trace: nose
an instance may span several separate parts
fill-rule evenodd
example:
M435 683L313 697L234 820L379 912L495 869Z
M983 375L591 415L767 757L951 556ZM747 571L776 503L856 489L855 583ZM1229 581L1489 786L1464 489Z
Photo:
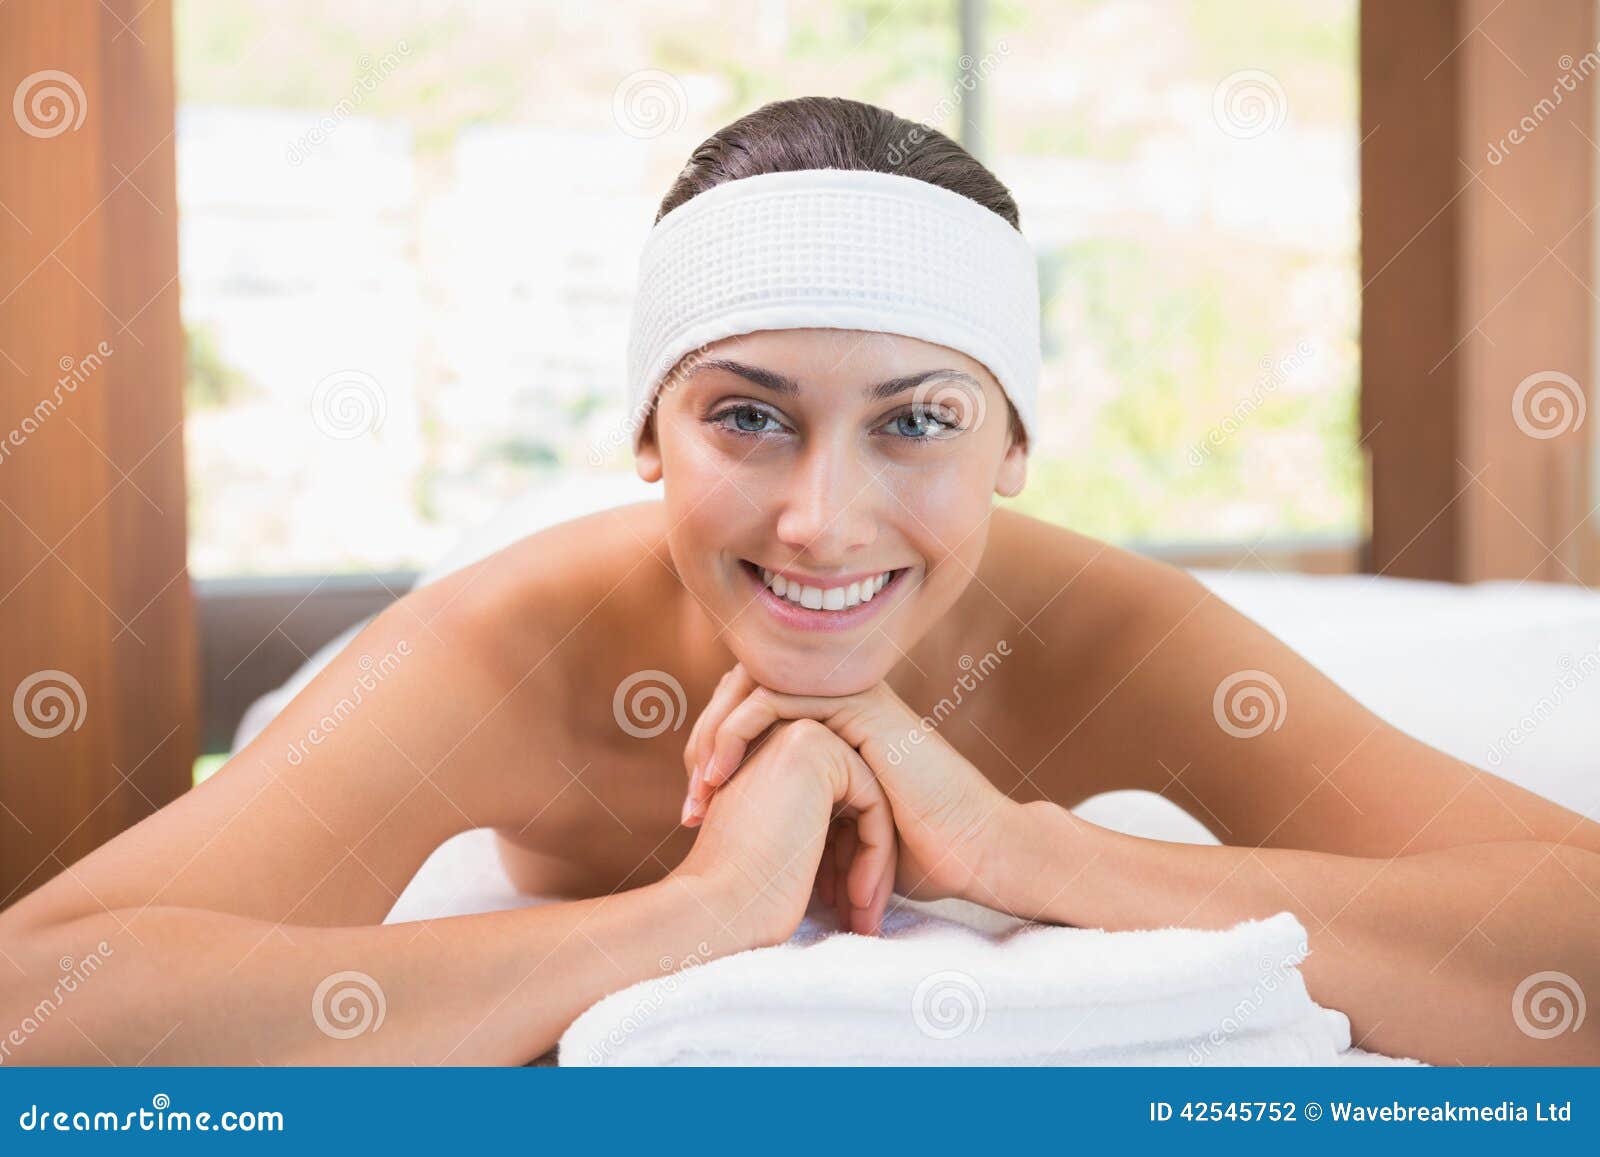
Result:
M819 439L809 444L798 461L786 491L777 527L778 538L811 564L828 566L846 563L853 551L875 541L882 488L869 467L852 447Z

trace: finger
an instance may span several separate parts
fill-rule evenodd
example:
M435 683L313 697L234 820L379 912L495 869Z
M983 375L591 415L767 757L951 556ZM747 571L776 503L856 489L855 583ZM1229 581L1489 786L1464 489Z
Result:
M727 785L742 764L752 758L773 732L771 727L759 735L746 747L746 754L739 759L737 764L725 770L716 777L716 782L711 782L708 776L708 766L702 766L701 774L692 780L688 798L692 811L703 816L711 798L716 792Z
M872 916L873 935L881 935L883 924L887 909L892 897L897 866L895 862L898 852L890 856L884 875L878 886L869 910Z
M895 738L918 729L920 721L903 701L881 682L869 690L856 695L832 697L786 695L758 685L723 718L716 732L707 738L708 755L699 781L703 791L710 791L728 779L744 759L751 741L776 721L811 718L824 723L865 758L874 744L895 743Z
M816 884L820 891L823 903L828 907L834 907L835 897L834 847L837 822L831 823L819 864Z
M886 897L879 896L885 879L892 885L898 846L898 835L892 810L884 790L870 768L858 752L846 745L838 748L845 780L836 790L840 814L853 821L851 854L848 861L839 861L841 874L836 884L845 895L840 907L847 921L841 927L865 934L875 934Z
M856 826L853 822L843 821L835 845L834 867L836 875L835 886L835 901L839 931L853 931L852 919L853 907L848 890L848 873L855 856L858 839Z
M807 702L806 698L785 696L758 685L726 715L708 741L708 755L699 780L703 792L713 791L727 781L742 762L752 742L779 720L805 718L825 718L826 712L809 713L800 706ZM809 700L818 703L837 703L837 701Z
M749 691L738 687L743 671L742 664L736 664L723 674L706 706L697 717L684 748L684 759L688 783L688 794L692 797L697 795L697 771L702 769L709 752L709 739L714 736L721 720Z
M683 753L686 774L693 774L699 752L699 745L706 726L707 716L717 704L718 696L723 690L729 680L731 669L723 674L715 685L706 705L698 715L685 742Z
M875 894L871 908L873 919L873 928L876 934L881 934L883 920L890 902L893 896L893 887L895 875L895 864L891 862L888 873L885 878L881 881Z
M762 688L740 665L730 676L724 699L718 704L714 718L709 719L699 738L698 753L699 774L691 779L691 794L705 800L720 786L728 781L749 752L760 745L767 730L780 719L776 715L767 715L767 727L757 727L752 734L747 733L729 762L718 761L716 748L719 738L726 729L726 719L740 709ZM714 766L720 769L713 780L711 773Z
M702 766L709 753L709 740L714 737L722 720L741 700L749 695L756 685L741 663L737 663L723 675L706 706L695 721L684 749L686 774L691 777L690 788L693 795L695 786L693 775L697 766Z
M876 931L886 897L879 901L885 880L892 884L897 852L897 835L890 810L880 793L876 803L859 813L855 825L857 844L847 880L847 887L852 906L857 912L857 931L870 934Z

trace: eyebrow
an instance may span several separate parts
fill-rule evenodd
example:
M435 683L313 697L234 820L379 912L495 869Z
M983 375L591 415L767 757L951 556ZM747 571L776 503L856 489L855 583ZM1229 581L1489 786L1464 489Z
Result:
M981 391L982 384L970 374L954 369L934 369L889 379L863 388L862 395L870 401L881 401L915 388L928 380L936 378L961 382ZM725 358L703 359L695 368L709 368L725 370L778 394L791 397L800 394L801 387L794 379L777 372Z

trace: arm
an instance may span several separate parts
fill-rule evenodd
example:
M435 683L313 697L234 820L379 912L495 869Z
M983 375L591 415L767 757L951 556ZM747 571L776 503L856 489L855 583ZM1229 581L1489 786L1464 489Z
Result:
M1006 796L935 732L926 732L882 683L864 694L828 699L787 696L759 687L734 706L716 705L691 736L686 757L692 766L715 762L708 790L719 791L748 745L773 718L818 717L864 755L889 797L900 841L901 891L931 899L952 895L1030 919L1119 930L1169 926L1217 928L1290 910L1307 930L1310 952L1301 969L1313 998L1350 1016L1355 1044L1441 1063L1600 1063L1600 1018L1584 1020L1576 1032L1534 1036L1522 1028L1544 1029L1553 1006L1541 1000L1564 990L1573 1004L1600 990L1600 855L1575 843L1593 826L1577 815L1551 839L1465 843L1403 855L1363 856L1270 847L1197 846L1136 838L1093 825L1046 799L1023 804ZM1514 1016L1512 998L1531 976L1533 981ZM1562 973L1548 989L1538 973Z
M1184 571L1123 552L1107 550L1084 573L1076 607L1060 599L1035 624L1047 643L1040 675L1019 691L1027 697L1016 709L1063 721L1044 758L1022 766L1045 797L1067 806L1098 790L1139 788L1163 795L1207 826L1221 843L1245 847L1276 847L1385 859L1464 845L1504 841L1561 842L1600 853L1600 823L1417 739L1380 718L1292 648ZM1117 626L1083 645L1085 606Z
M1600 1017L1586 1016L1577 1030L1535 1037L1523 1027L1553 1027L1547 1018L1556 1006L1538 1007L1535 990L1564 991L1571 1002L1600 997L1600 854L1556 842L1510 841L1455 846L1394 858L1369 858L1290 849L1176 844L1127 836L1088 823L1046 800L1002 810L986 864L987 893L972 898L1032 919L1116 930L1170 926L1221 928L1288 909L1307 929L1310 952L1300 969L1314 1000L1349 1015L1354 1043L1370 1050L1443 1064L1600 1064ZM1526 979L1546 972L1566 975L1525 986L1516 1012L1513 999Z
M850 885L880 912L894 874L894 829L887 802L858 756L819 725L778 729L739 786L711 811L689 857L663 881L630 892L542 908L389 926L355 923L380 917L392 895L376 872L409 872L455 821L438 805L399 807L431 767L447 766L454 727L436 735L439 713L421 710L433 679L410 683L398 670L363 707L384 708L389 734L418 754L391 760L370 753L353 716L322 747L308 777L309 758L276 776L264 757L259 769L301 807L273 807L247 766L197 789L105 845L0 916L0 1023L20 1026L0 1041L0 1062L45 1063L512 1063L541 1055L585 1006L626 985L722 955L788 939L804 912L832 816L851 818L864 846ZM464 771L452 787L488 815L509 804ZM326 884L358 848L367 880L357 889ZM319 685L346 677L354 660L347 652L303 694L320 703ZM229 828L242 829L237 856L215 850ZM365 639L376 642L395 624L383 616ZM469 706L491 687L456 687ZM319 789L339 811L312 813ZM438 646L464 641L446 628ZM356 843L333 842L346 824Z
M497 587L518 577L490 560L408 595L370 623L255 740L210 779L103 845L0 913L0 1062L227 1062L522 1061L544 1051L575 1013L604 992L658 972L656 959L730 950L729 933L682 884L672 882L583 903L406 925L381 926L397 895L436 846L459 831L524 820L556 795L543 719L565 707L551 632L563 625L552 610L536 622L506 615ZM363 985L382 991L386 1014L376 1029L341 1040L318 1029L312 1000L324 981L343 972L360 973L343 1004L329 991L326 1022L338 1031Z
M36 1064L495 1064L520 1064L547 1052L578 1014L606 994L755 944L739 919L724 923L742 904L724 885L703 877L670 876L658 883L597 899L409 924L351 927L284 925L220 912L155 906L139 914L137 939L126 922L134 912L110 910L23 932L0 925L14 968L0 972L0 1024L17 1027L0 1041L0 1062ZM73 987L61 992L64 965Z

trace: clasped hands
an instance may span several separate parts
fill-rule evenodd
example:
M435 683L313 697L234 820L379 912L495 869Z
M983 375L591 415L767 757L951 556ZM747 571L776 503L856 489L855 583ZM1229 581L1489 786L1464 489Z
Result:
M986 902L986 877L1024 806L1000 791L882 682L858 694L833 697L787 695L759 685L739 663L726 673L691 731L684 753L688 782L682 822L702 828L679 872L726 881L758 943L781 943L794 933L814 891L838 912L840 929L876 934L892 891L919 900L959 897Z

